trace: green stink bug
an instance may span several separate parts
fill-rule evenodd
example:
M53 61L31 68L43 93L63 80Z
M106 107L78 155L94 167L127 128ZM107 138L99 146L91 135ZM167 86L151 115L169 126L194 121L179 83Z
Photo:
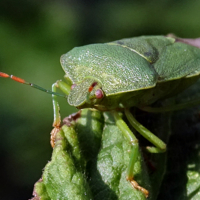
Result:
M38 86L25 81L17 77L0 72L1 77L9 77L18 82L30 85L38 89L48 92L53 95L54 120L51 144L54 145L54 138L60 127L60 119L59 108L56 95L60 95L56 91L57 87L61 89L67 96L69 104L79 109L86 108L93 108L102 111L110 111L114 116L116 123L132 146L131 157L129 167L127 173L127 180L136 188L140 190L148 197L148 191L138 185L133 178L133 166L137 159L138 151L139 147L137 139L123 120L119 114L120 111L124 111L127 118L133 127L156 147L147 147L148 152L157 153L166 151L166 145L157 137L138 122L129 111L129 108L134 107L149 111L156 111L156 108L148 107L158 100L170 97L184 90L195 82L200 77L200 49L189 44L187 40L185 41L171 37L158 36L140 37L120 40L104 44L96 44L75 48L61 57L61 64L66 74L65 76L67 83L58 80L52 87L52 91L45 90ZM179 107L183 108L184 104Z

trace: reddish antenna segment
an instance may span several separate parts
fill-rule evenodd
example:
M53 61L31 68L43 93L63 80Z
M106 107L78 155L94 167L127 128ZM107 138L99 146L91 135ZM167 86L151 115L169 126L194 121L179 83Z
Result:
M3 72L0 72L0 77L6 78L10 78L15 81L23 84L30 85L32 87L48 93L51 94L58 96L60 96L65 98L68 97L62 94L57 93L50 90L45 89L35 84L28 82L23 79L20 78L13 75L10 75Z
M0 71L0 76L6 78L10 77L9 76L8 74L1 72Z
M27 82L23 79L20 78L13 75L9 75L3 72L0 72L0 77L7 78L11 78L13 80L23 84L32 85L31 83Z
M27 83L26 82L25 80L15 76L11 75L10 78L13 79L13 80L23 84Z

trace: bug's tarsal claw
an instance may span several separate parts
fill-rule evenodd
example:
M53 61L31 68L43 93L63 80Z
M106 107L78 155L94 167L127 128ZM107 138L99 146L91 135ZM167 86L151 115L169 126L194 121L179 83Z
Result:
M69 127L73 125L81 116L81 111L83 110L80 110L76 113L74 113L70 115L69 116L64 118L63 120L63 124L65 124Z
M149 195L149 191L142 187L134 180L133 179L133 178L128 179L127 177L127 181L131 181L130 182L133 187L134 188L141 191L145 196L147 199Z
M55 145L55 141L56 135L60 130L60 127L54 127L50 134L51 135L50 139L50 143L52 147L53 149Z

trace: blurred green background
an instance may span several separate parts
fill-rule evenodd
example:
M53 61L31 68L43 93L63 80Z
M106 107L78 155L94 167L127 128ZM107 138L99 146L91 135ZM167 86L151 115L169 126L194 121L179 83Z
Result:
M94 1L84 0L42 0L0 0L0 71L16 75L51 90L51 85L57 80L62 78L64 74L60 66L59 59L61 55L76 46L85 45L89 43L107 42L113 40L141 35L164 35L170 33L174 33L181 37L193 38L200 36L200 0L179 0L175 1L171 0L138 0L132 1L125 0L121 1L115 0L98 0ZM45 165L50 159L52 150L49 143L50 133L52 126L53 116L51 96L45 93L30 88L7 79L0 78L0 168L0 199L11 200L9 199L22 200L31 198L34 183L41 177L42 171ZM64 117L77 110L69 107L65 99L60 98L61 114Z

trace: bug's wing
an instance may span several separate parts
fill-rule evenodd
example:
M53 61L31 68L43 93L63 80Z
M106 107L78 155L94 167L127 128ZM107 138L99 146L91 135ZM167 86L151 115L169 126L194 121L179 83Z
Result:
M155 69L158 74L159 78L158 77L158 82L163 82L176 79L179 79L183 77L187 77L196 76L200 74L200 49L190 45L183 43L179 42L175 42L175 38L160 36L142 36L140 37L124 39L112 42L111 44L119 45L129 49L137 53L148 61L153 64Z
M75 48L66 54L61 57L61 64L67 76L71 79L73 83L79 83L83 80L88 77L92 77L97 79L101 82L102 88L107 95L114 95L119 93L133 91L148 88L154 87L157 81L157 74L155 70L151 64L145 59L136 53L132 51L128 48L118 45L100 44L94 44L81 47Z
M160 54L159 58L154 65L154 67L157 72L159 76L159 82L163 82L171 80L179 79L185 77L187 77L196 76L200 74L200 49L197 48L183 43L177 42L172 45L167 46L164 50L163 48L162 54Z
M170 37L160 36L139 36L141 37L128 38L115 41L108 43L109 44L117 45L127 48L141 56L151 63L155 63L159 58L159 56L162 52L165 47L169 45L172 45L175 41L175 39Z

